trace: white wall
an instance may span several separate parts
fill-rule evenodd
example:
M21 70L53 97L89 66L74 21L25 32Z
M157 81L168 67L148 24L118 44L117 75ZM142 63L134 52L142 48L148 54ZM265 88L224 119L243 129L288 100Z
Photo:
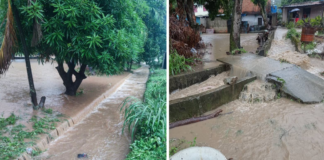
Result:
M197 7L197 12L195 12L195 16L197 17L208 16L209 15L208 11L203 11L203 6L201 5Z
M323 6L321 5L319 6L315 6L311 7L310 19L311 18L315 18L317 16L322 16L323 10Z
M206 20L207 18L200 17L200 23L204 26L206 27Z
M227 30L227 20L222 19L219 17L217 17L213 20L212 20L209 18L207 18L207 27L205 27L209 29L213 28L216 32L217 33L225 33L229 32Z
M262 25L264 25L263 19L261 15L256 15L258 16L252 15L249 15L242 17L242 21L248 21L249 25L249 26L258 25L258 18L262 18Z
M282 22L287 22L287 8L283 8L282 13Z

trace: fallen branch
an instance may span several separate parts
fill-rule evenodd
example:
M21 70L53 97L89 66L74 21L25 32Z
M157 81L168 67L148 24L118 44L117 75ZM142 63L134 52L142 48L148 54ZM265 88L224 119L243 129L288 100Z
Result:
M184 120L179 121L172 123L169 125L169 129L170 129L180 126L189 124L194 123L201 121L202 121L216 117L223 111L221 110L217 111L216 112L216 113L205 116L200 117L196 117Z

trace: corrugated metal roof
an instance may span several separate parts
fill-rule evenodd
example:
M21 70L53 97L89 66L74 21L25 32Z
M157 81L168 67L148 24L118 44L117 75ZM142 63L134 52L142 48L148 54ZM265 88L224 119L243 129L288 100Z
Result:
M284 8L299 7L307 6L320 5L324 5L324 1L312 1L308 2L294 3L289 5L285 5L279 8Z

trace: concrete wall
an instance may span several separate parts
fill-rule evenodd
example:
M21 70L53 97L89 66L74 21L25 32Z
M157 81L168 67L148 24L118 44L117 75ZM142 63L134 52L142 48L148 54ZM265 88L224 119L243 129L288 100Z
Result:
M206 24L207 18L205 18L201 17L200 19L200 23L204 26L206 27L207 23Z
M209 18L207 18L207 28L209 29L211 28L215 30L217 34L218 33L227 33L227 20L222 19L219 17L217 17L213 20L212 20Z
M195 117L199 117L204 113L215 109L223 105L239 98L239 96L243 88L246 84L256 80L256 76L252 77L246 77L239 80L236 84L232 85L224 85L220 87L201 93L187 97L182 98L173 100L168 104L170 104L169 108L170 118L169 122L174 122Z
M249 26L258 25L258 18L262 18L262 25L264 25L263 19L261 15L256 15L258 16L252 15L249 15L242 17L242 21L248 21L249 25Z
M320 6L315 6L311 7L310 19L311 18L315 18L317 16L322 16L323 10L324 9L322 5Z
M283 8L282 18L282 22L287 22L287 8Z
M174 76L170 76L169 81L169 92L171 92L178 89L182 89L190 86L194 84L199 83L206 80L212 75L216 75L224 71L228 71L230 69L228 65L224 64L222 64L218 66L217 67L208 69L201 71L191 72L178 75Z

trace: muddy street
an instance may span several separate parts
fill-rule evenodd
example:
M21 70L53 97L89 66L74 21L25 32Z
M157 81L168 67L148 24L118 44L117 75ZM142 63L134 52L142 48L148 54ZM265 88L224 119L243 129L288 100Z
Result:
M126 129L123 135L122 132L122 128L124 120L123 115L120 111L121 104L125 98L132 96L142 98L145 91L145 85L149 73L148 66L144 66L134 72L129 79L124 82L117 91L100 103L83 121L71 128L61 137L60 137L51 143L47 151L40 156L34 159L55 159L66 160L77 159L77 154L82 153L87 153L90 160L91 159L124 159L129 151L130 137Z
M170 148L177 147L181 149L189 147L187 142L196 139L197 146L208 146L220 150L227 158L242 159L261 159L270 160L274 159L289 160L287 159L302 160L306 159L313 160L318 160L324 157L323 149L324 145L324 121L323 117L324 113L323 103L309 105L301 104L285 98L281 98L276 100L268 102L249 103L241 100L236 100L229 103L218 108L223 110L222 115L218 117L208 120L188 125L178 127L170 130ZM205 114L213 113L215 111L211 111Z

